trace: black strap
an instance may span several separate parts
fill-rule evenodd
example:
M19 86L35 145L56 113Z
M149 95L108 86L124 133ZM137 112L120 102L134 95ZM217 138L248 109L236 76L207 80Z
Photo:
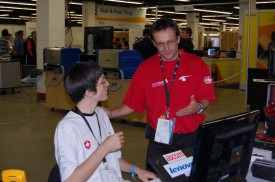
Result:
M164 74L164 69L162 59L160 56L160 68L161 66L164 82L164 86L166 98L166 117L170 116L169 115L169 111L168 111L170 107L170 97L171 89L173 85L178 69L180 61L180 55L178 52L178 59L174 69L174 71L171 82L171 86L168 92L168 87L166 82L166 78Z
M78 107L75 107L75 109L73 111L81 116L87 125L89 129L93 135L99 146L102 144L102 138L101 129L97 113L95 111L94 113L96 116L98 124L99 129L100 139L101 141L99 142L96 137L91 127L83 113L80 111ZM103 159L103 163L107 162L105 156Z

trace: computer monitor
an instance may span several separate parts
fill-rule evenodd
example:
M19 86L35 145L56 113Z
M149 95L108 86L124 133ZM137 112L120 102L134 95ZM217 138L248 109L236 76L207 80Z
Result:
M215 53L215 48L212 48L208 49L208 56L210 56Z
M253 147L254 140L257 129L260 113L259 109L254 111L247 112L215 120L210 122L204 123L200 126L194 151L192 167L189 181L193 182L204 181L204 182L221 181L226 181L234 179L238 179L235 181L245 181L246 176L249 168Z
M275 81L275 43L270 43L268 47L268 73L269 71L268 78L270 79L274 79Z
M91 55L94 53L94 50L101 49L112 49L113 47L113 27L111 26L99 26L97 27L85 27L84 38L84 49L86 54Z

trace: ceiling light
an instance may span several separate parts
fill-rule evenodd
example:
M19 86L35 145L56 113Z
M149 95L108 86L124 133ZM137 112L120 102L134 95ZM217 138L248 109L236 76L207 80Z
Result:
M7 9L18 9L22 10L20 9L25 10L29 10L36 11L36 9L28 8L12 7L8 6L0 6L0 8Z
M9 16L9 14L0 14L1 17Z
M239 6L235 6L232 8L236 9L240 9L240 7Z
M0 19L8 19L17 20L21 20L21 18L17 18L7 17L0 17Z
M225 17L228 19L232 19L239 20L239 18L233 17Z
M103 0L106 1L115 2L122 3L135 4L144 4L141 2L131 1L117 0Z
M229 25L234 25L239 26L239 24L233 23L224 23L222 24Z
M215 23L199 23L199 25L210 26L215 26L220 27L220 25Z
M223 22L227 22L225 20L213 19L202 18L202 20L209 21Z
M201 17L205 18L218 17L228 17L228 15L204 15Z
M0 9L0 12L13 12L13 10L9 10L8 8L8 10L2 9Z
M190 2L190 0L176 0L174 1L185 2Z
M161 13L174 14L184 14L185 16L186 13L177 12L171 11L167 11L157 10L159 11L155 10L151 10L154 12L158 11L156 12Z
M224 14L232 14L232 12L216 11L214 10L198 9L194 8L194 11L198 11L207 12L217 13Z
M76 5L80 5L81 7L82 3L74 2L69 2L69 4Z
M26 3L16 2L4 1L0 1L0 4L10 4L21 5L32 6L36 6L36 4L30 3Z

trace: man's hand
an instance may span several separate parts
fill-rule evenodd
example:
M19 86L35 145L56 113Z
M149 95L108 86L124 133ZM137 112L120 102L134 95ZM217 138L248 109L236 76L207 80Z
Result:
M190 115L196 113L197 113L197 112L199 109L199 105L195 99L194 95L191 95L190 104L186 107L182 109L177 112L176 111L176 116L182 117L183 116Z
M139 179L144 182L147 182L152 179L156 179L157 177L153 172L147 171L143 169L137 167L136 166L135 171L137 174Z
M124 140L124 136L122 131L119 132L114 134L113 135L106 138L101 145L105 149L107 153L114 152L122 148L123 146Z

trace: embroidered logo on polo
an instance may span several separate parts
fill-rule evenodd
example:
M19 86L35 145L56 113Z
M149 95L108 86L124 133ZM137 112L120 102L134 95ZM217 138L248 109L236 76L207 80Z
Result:
M208 76L204 78L204 83L207 84L211 84L212 83L212 79L211 76Z
M184 82L186 81L188 77L193 76L191 75L185 75L187 76L182 76L178 79Z
M90 149L91 145L90 141L86 140L84 143L84 145L86 149Z
M152 83L152 88L159 87L164 85L164 82L163 81L159 81L159 82ZM168 81L169 80L165 79L166 83L168 83Z

